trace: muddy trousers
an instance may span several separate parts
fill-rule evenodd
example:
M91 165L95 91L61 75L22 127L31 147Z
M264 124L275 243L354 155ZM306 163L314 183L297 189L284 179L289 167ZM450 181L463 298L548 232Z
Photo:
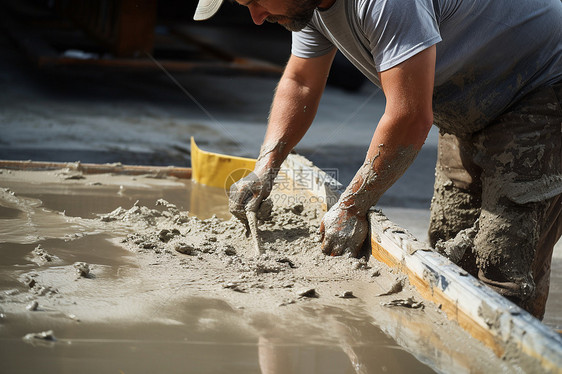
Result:
M539 318L543 318L549 290L551 262L553 248L562 233L562 84L538 89L526 96L483 130L461 139L449 134L440 134L434 196L432 201L429 234L431 244L435 247L445 243L460 243L459 236L469 241L469 250L463 250L457 258L451 259L495 290Z

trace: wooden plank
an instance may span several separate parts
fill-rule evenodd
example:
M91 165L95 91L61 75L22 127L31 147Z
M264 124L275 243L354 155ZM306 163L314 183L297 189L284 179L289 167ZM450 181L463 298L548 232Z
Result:
M488 334L488 331L480 326L471 323L471 318L458 308L457 303L451 303L448 297L439 290L432 287L422 278L399 261L394 257L381 245L371 237L372 253L373 257L377 260L384 263L388 266L399 269L402 273L408 276L410 284L414 286L426 300L429 300L440 306L449 318L458 322L461 327L470 332L471 335L493 350L496 355L500 357L504 354L504 350L492 335Z
M171 27L170 32L175 36L189 44L196 46L205 52L216 57L217 58L224 61L234 61L236 57L212 44L194 36L182 29L177 27Z
M540 368L547 372L562 373L562 338L553 330L543 324L528 313L495 292L438 253L431 251L424 251L424 246L405 230L395 225L380 212L372 211L369 215L371 230L372 253L375 258L391 266L398 268L408 276L410 281L426 299L441 305L448 318L457 322L461 327L490 348L500 357L518 357L518 363L524 370L533 372Z
M171 27L171 33L189 44L194 45L201 49L203 52L207 53L228 64L243 67L258 67L262 69L267 69L269 73L281 74L283 73L284 67L271 63L254 59L237 56L230 53L200 38L190 34L183 29L178 27Z
M279 75L282 71L276 66L258 61L251 61L247 60L241 61L236 60L232 62L221 62L211 61L197 62L170 60L157 60L162 67L171 72L195 72L246 73L260 75ZM140 59L117 58L83 59L60 56L49 56L42 55L38 56L33 56L39 67L76 66L91 66L112 69L125 69L129 71L132 69L142 71L160 70L159 66L155 64L151 59L145 58Z
M85 174L101 174L105 173L129 175L142 175L149 174L163 177L167 176L171 176L183 179L191 179L191 168L186 168L170 166L165 167L161 166L143 166L115 164L98 164L74 162L70 163L56 162L20 161L0 160L0 169L25 170L33 171L40 170L54 170L66 168L72 170L79 171Z
M291 180L290 189L286 189L288 193L292 193L296 190L302 191L306 191L309 195L314 197L314 201L322 204L323 209L327 210L336 203L340 195L343 190L343 186L332 176L317 167L310 161L301 155L295 154L290 154L281 167L281 173Z
M166 70L172 72L179 72L238 73L268 76L277 76L281 73L278 67L256 61L245 61L242 63L236 60L232 62L219 62L213 61L201 62L197 62L170 60L158 60L158 63ZM111 58L112 59L84 59L59 56L34 55L32 50L30 56L36 62L39 67L46 68L69 66L84 67L89 66L116 70L157 71L162 69L149 58L137 59Z

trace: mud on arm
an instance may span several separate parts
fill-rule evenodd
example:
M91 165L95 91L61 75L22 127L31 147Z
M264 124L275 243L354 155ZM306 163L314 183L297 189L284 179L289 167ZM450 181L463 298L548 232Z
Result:
M380 120L372 139L365 161L339 200L324 217L321 227L323 235L323 253L337 256L349 251L356 257L368 233L368 228L366 216L370 207L375 205L384 192L399 178L412 163L422 146L433 123L432 104L433 85L435 65L435 47L430 47L393 68L379 74L383 90L387 101L384 114Z

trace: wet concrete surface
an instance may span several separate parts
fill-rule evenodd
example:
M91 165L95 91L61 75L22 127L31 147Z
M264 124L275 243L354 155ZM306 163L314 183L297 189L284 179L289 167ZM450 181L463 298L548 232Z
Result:
M25 190L20 192L24 194L28 197L38 199L42 202L42 206L47 209L65 212L65 215L73 217L93 218L100 214L109 212L117 207L132 205L137 201L141 204L145 205L154 203L154 193L148 194L146 189L137 188L128 186L88 186L73 188L72 192L61 197L60 190L60 186L44 183L39 190L35 185L28 194ZM164 200L177 202L178 208L185 210L189 210L189 199L190 193L189 182L185 187L173 189L164 189L158 192Z
M182 321L182 326L166 326L135 321L128 326L112 326L100 324L79 327L63 323L51 324L57 335L57 342L36 342L32 344L21 339L21 328L3 328L2 351L3 371L15 372L69 373L78 371L88 373L110 372L223 373L335 373L354 372L353 365L339 342L322 340L322 330L304 337L293 331L282 331L282 324L277 332L268 338L259 335L246 321L229 319L222 321L207 317L219 313L225 316L232 314L231 309L217 300L208 299L200 300L187 300L184 305L177 307L185 314L177 319ZM342 310L326 312L338 320L338 326L350 333L361 331L361 340L353 347L363 359L361 366L370 373L392 372L397 373L417 372L422 373L434 372L400 347L372 324ZM26 317L19 321L10 320L11 325L25 324L29 331L38 331L46 325L38 321L32 322ZM307 322L303 320L301 327L310 333ZM202 327L201 324L213 322L213 326Z
M60 338L55 342L37 342L33 345L19 338L20 329L12 330L4 328L4 336L1 340L3 369L9 372L71 373L77 371L87 373L112 372L135 373L145 372L188 373L339 373L354 372L354 366L338 342L320 342L321 329L314 335L296 337L290 332L278 333L268 339L257 335L255 330L242 321L217 322L214 327L200 328L201 320L206 319L210 311L228 316L232 311L217 300L188 300L183 307L183 326L166 326L137 322L126 327L98 325L78 328L62 324L56 325L55 330ZM361 363L363 372L376 373L392 372L397 373L430 373L435 372L398 346L373 325L363 321L347 312L331 310L332 316L339 319L338 326L351 332L361 331L362 341L353 347L363 359ZM27 318L19 323L25 323L31 331L42 328L42 323L30 323Z
M7 219L14 218L18 217L21 213L18 209L16 209L0 206L0 219Z
M142 180L143 188L124 188L120 182L110 184L60 183L37 184L30 180L22 181L7 180L5 173L0 180L1 188L7 188L24 203L30 199L35 202L33 211L24 207L3 209L2 223L13 221L31 231L38 230L44 234L29 243L24 231L21 240L6 240L6 235L0 235L0 357L3 371L13 373L35 372L50 373L93 372L270 373L333 373L352 372L359 367L362 372L425 373L434 371L378 328L374 320L362 308L306 307L288 321L277 316L264 313L250 319L243 316L227 302L214 298L189 297L180 302L162 304L155 314L145 319L138 316L113 322L110 311L101 320L83 319L63 311L82 300L96 299L95 308L111 308L113 303L110 295L117 291L125 295L135 291L136 260L130 252L109 240L124 235L124 231L106 232L84 232L80 226L67 227L67 232L54 232L50 235L39 227L44 221L35 220L34 214L38 212L88 219L119 207L133 205L137 200L153 205L156 200L163 198L183 209L192 209L195 200L204 214L221 209L224 215L226 198L224 192L196 186L198 195L192 195L191 183L176 181L171 185L155 185L147 189L150 180ZM21 282L21 275L38 272L37 282L50 278L66 292L56 291L50 299L31 294L14 305L9 299L12 294L26 294L26 285ZM93 265L92 275L80 280L63 270L79 260ZM39 263L31 255L38 244L52 257L48 262ZM54 330L53 339L24 339L25 334ZM25 310L31 300L40 300L35 310ZM81 282L95 283L104 282L93 289ZM14 204L11 199L0 201L0 206ZM128 307L134 309L144 307L134 301ZM201 206L201 201L210 203L205 207Z

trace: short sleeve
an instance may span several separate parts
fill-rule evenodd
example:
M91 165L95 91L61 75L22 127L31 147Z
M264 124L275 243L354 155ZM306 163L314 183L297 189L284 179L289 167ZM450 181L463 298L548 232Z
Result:
M385 71L397 65L427 48L441 41L437 20L433 6L432 0L380 0L378 1L365 1L361 21L377 71Z
M302 31L292 33L292 54L298 57L305 58L320 57L330 52L334 47L333 43L329 40L311 25L307 25Z

